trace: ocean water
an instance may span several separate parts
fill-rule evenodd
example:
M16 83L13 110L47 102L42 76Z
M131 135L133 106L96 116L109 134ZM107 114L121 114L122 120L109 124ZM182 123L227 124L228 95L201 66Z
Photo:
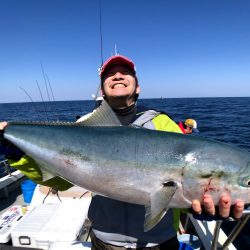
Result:
M250 151L250 97L242 98L229 98L177 98L155 99L140 99L137 103L168 113L176 122L183 121L188 118L193 118L198 122L199 135L232 144ZM0 121L25 120L46 120L75 121L77 115L81 116L91 111L94 106L94 101L59 101L61 102L31 103L18 103L0 104ZM238 249L249 249L250 245L250 221L244 228L242 232L234 242ZM229 232L235 223L228 222L223 224L223 228Z

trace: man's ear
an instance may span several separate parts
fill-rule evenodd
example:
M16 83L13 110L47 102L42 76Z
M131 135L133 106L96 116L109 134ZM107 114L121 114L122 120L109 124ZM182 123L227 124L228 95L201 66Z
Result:
M100 91L102 96L105 96L103 87L101 87Z
M136 85L136 94L139 94L140 92L140 87L138 83Z

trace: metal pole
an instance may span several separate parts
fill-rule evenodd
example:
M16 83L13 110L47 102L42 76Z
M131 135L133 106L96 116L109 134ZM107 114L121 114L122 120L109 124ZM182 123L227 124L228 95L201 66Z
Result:
M221 225L222 224L222 220L218 220L217 222L216 220L216 225L214 231L214 235L212 244L211 249L212 250L217 250L218 239Z
M6 173L10 176L11 176L11 172L9 164L8 165L7 160L4 160L0 161L0 166L3 165L3 167Z
M247 210L243 210L246 211L245 213L243 212L243 214L247 214L248 215L243 216L238 222L230 234L225 242L222 247L223 250L226 250L230 243L232 243L234 240L238 235L250 217L250 214L248 212L250 212L249 209L247 213Z

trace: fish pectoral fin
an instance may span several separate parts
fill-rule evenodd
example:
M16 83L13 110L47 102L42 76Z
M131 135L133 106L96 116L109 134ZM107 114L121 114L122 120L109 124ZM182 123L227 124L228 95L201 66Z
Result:
M150 230L159 223L168 210L168 205L170 202L177 189L177 185L172 185L174 186L164 186L159 190L151 195L150 200L150 205L145 207L146 211L145 218L144 227L144 231L146 232Z
M44 162L36 159L35 162L36 164L39 168L41 172L42 176L42 181L46 181L56 176L58 176L54 174L49 171L45 170L50 168L49 167L45 162Z
M42 180L45 181L46 181L55 177L56 176L52 174L42 168L40 168L42 173Z

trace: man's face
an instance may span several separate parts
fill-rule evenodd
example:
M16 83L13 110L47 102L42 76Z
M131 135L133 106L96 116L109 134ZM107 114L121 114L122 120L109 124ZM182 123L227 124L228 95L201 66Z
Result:
M105 99L111 104L116 104L115 102L119 103L124 102L124 106L129 106L135 102L135 95L138 94L140 89L138 83L137 85L136 79L133 73L126 66L122 65L114 65L109 68L106 71L104 75L102 91L105 96Z
M191 134L192 132L192 127L188 126L187 127L185 130L186 134Z

